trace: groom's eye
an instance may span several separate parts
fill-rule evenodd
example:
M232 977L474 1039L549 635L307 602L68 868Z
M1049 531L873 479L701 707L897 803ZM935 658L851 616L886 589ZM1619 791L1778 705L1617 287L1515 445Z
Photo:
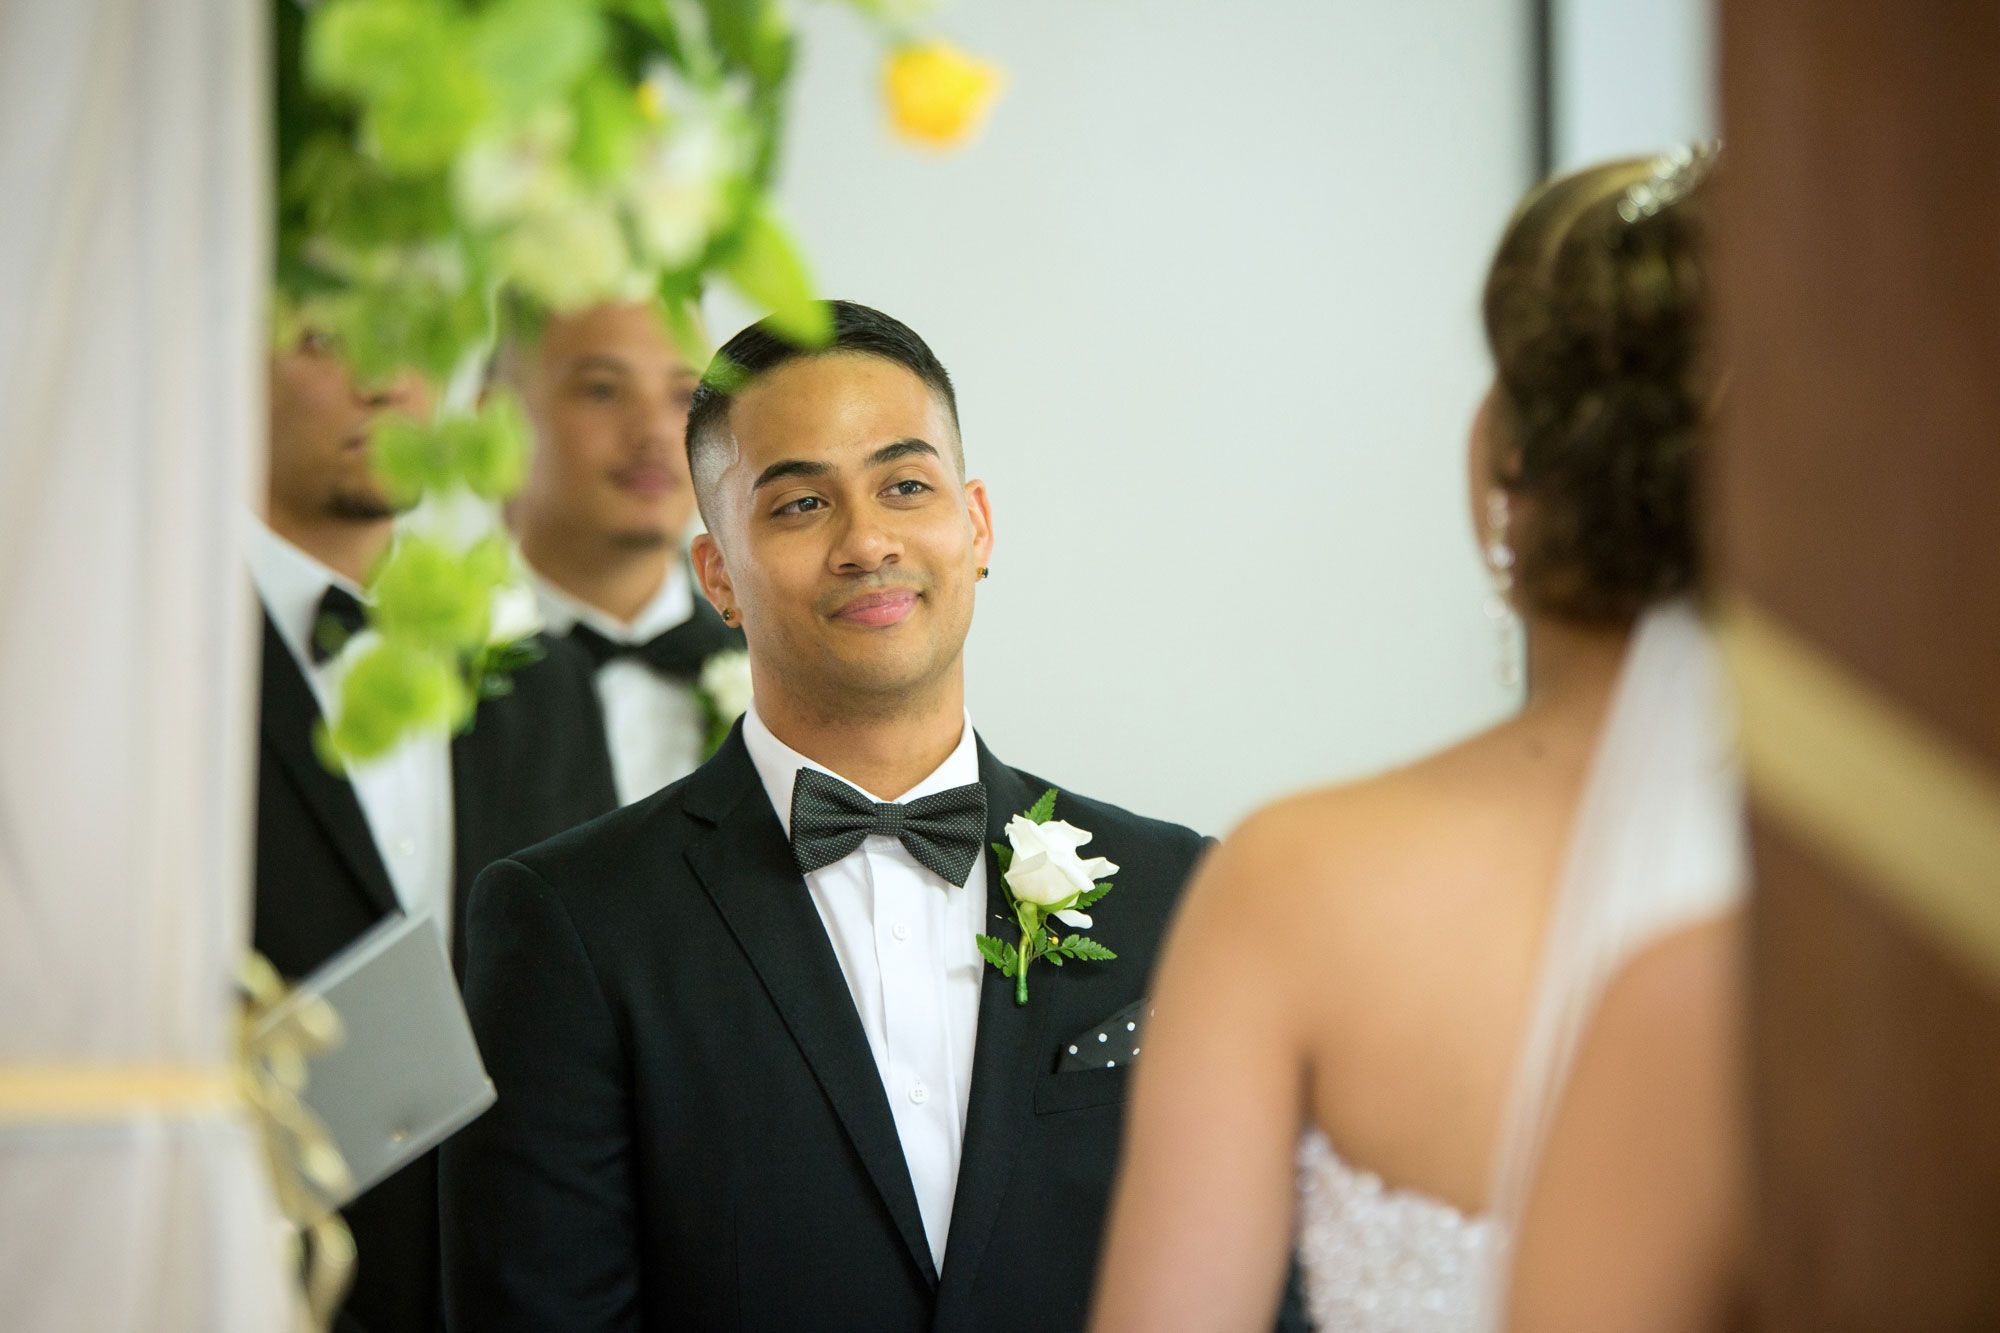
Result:
M912 497L926 493L933 489L926 483L913 477L892 484L885 494L903 497Z
M779 507L775 512L775 516L792 516L814 511L825 506L824 500L816 496L802 496Z

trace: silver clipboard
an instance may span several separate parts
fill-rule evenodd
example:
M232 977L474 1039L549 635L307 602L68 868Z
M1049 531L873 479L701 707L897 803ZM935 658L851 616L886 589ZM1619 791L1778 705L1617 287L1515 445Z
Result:
M361 936L298 984L299 993L323 997L341 1018L345 1038L336 1049L311 1059L302 1100L320 1117L345 1158L354 1182L350 1194L333 1202L340 1208L473 1120L493 1103L497 1096L480 1058L443 939L433 918L391 916ZM266 1018L259 1031L284 1015L289 1001Z

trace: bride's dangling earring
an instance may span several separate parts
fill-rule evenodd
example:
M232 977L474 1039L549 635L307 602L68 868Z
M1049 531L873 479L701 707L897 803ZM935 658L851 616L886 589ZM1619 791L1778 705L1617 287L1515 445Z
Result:
M1520 619L1509 598L1514 586L1515 552L1509 541L1511 515L1508 494L1496 486L1486 497L1488 537L1483 555L1494 585L1486 600L1486 614L1495 626L1498 639L1497 675L1502 685L1510 689L1519 688L1522 682L1522 629Z

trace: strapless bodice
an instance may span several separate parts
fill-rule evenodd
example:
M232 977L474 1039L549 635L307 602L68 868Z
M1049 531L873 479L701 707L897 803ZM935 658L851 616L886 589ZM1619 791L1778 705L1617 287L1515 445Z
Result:
M1299 1203L1297 1251L1310 1314L1315 1327L1345 1333L1467 1333L1482 1328L1499 1244L1500 1223L1490 1216L1469 1217L1445 1203L1413 1191L1388 1189L1377 1175L1352 1168L1340 1159L1325 1136L1314 1127L1303 1136L1297 1158Z

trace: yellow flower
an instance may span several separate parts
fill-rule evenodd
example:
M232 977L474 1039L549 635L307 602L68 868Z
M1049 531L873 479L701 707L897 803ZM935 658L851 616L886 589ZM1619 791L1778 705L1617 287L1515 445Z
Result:
M655 124L663 123L666 119L667 105L662 79L648 78L639 84L637 91L637 103L642 116L648 121Z
M941 149L958 146L981 125L1001 91L1004 76L998 67L972 58L943 40L933 39L904 45L892 52L884 68L883 88L892 126L906 138Z

